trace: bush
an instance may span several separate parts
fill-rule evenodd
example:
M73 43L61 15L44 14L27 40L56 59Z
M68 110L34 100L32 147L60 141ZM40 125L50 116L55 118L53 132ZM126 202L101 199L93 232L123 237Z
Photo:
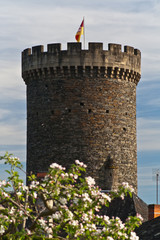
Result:
M109 206L109 202L114 198L119 196L123 198L128 192L131 196L133 189L129 185L125 183L119 188L117 192L112 192L109 194L103 193L95 184L93 177L82 177L82 175L86 170L86 165L83 163L76 160L67 173L64 167L55 163L51 164L49 168L48 173L40 183L33 173L28 179L30 183L29 186L24 185L22 179L20 179L18 171L15 170L17 168L23 171L22 166L18 158L14 157L10 154L6 153L1 159L5 159L5 164L9 164L11 168L10 171L6 170L9 175L7 180L0 180L0 202L1 206L0 215L0 233L1 239L13 240L16 239L45 239L49 238L56 239L78 239L76 240L89 239L93 240L96 239L106 239L110 240L117 239L121 240L126 239L134 240L139 239L133 230L142 223L140 217L129 217L124 224L118 217L110 219L107 215L100 215L100 211L103 206ZM10 188L12 188L13 192L8 192Z

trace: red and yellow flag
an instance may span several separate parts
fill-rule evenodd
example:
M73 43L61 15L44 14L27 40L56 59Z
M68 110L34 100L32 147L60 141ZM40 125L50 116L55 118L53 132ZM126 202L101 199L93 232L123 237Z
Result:
M76 41L79 42L80 42L81 35L83 35L84 29L84 18L75 36Z

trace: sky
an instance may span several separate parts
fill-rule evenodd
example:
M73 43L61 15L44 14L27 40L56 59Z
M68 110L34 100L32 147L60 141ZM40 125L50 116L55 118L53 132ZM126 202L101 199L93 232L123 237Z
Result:
M137 155L138 169L138 196L144 201L149 204L156 203L156 188L155 173L160 167L160 0L82 0L80 1L74 0L0 0L0 103L0 155L2 155L7 151L19 157L23 163L26 159L26 87L21 76L21 53L24 49L39 45L44 45L45 51L48 43L62 43L62 49L66 49L67 42L75 42L75 34L84 16L85 16L85 33L86 49L89 42L103 42L104 49L108 50L108 43L117 43L122 45L122 50L127 45L137 48L141 51L142 57L142 74L141 79L137 87L137 143L138 151ZM3 171L0 171L0 178L4 177ZM4 169L1 163L0 170ZM159 190L159 200L160 198L160 188Z

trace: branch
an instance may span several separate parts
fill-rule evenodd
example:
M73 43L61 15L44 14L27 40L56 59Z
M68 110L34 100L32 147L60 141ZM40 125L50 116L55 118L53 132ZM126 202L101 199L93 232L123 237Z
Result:
M26 212L24 208L19 204L12 199L11 198L7 200L11 202L21 210L24 212L25 211L25 214L28 216L26 217L30 217L32 220L33 218L30 214Z
M58 210L57 207L53 207L52 210L47 210L49 209L42 210L39 214L35 219L31 226L27 229L32 230L33 230L36 224L37 220L41 218L42 217L44 217L49 216L53 214Z
M29 193L28 195L29 190L27 188L25 201L24 208L25 212L26 211L28 203L28 197ZM26 225L26 218L24 218L22 226L23 230L24 229Z

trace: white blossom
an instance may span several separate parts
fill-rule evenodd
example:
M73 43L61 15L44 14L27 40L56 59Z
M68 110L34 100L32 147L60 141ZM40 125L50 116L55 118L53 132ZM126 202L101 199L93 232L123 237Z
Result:
M56 163L52 163L50 166L50 168L56 168L61 170L65 170L65 168L60 165Z
M143 221L143 217L138 213L137 212L136 217L137 217L142 221Z
M61 218L62 214L61 212L57 212L54 214L52 214L53 219L57 219L57 220Z
M6 192L2 192L2 195L6 198L10 197L9 196Z
M27 191L28 190L28 186L24 185L21 186L23 191Z
M73 219L73 213L69 210L67 210L68 218L69 219Z
M3 225L1 225L0 228L0 235L2 235L5 231L5 229Z
M37 198L37 193L35 192L33 192L33 197L36 198Z
M71 194L69 193L67 193L67 197L70 198L71 198Z
M93 178L89 176L90 177L87 177L85 178L89 186L91 186L95 185L95 181L94 178Z
M120 193L122 194L120 196L123 201L125 196L124 193Z
M78 175L76 174L72 177L74 177L74 179L78 179Z
M73 199L73 203L75 204L78 204L79 199L76 197Z
M118 235L121 236L124 234L120 231L118 231Z
M0 187L5 186L6 185L6 181L4 180L2 181L0 181Z
M27 235L30 235L31 233L31 231L30 230L26 228Z
M83 193L82 196L84 201L92 202L92 199L90 198L88 193Z
M11 207L10 211L9 212L10 215L14 215L15 211L14 207Z
M130 239L131 240L139 240L139 238L136 234L135 232L131 232Z
M134 191L133 187L128 184L128 182L123 182L122 185L123 187L131 192L135 192Z
M94 189L94 190L91 191L92 196L95 197L99 195L99 191L98 191Z
M92 224L88 223L90 224L86 224L87 227L90 231L95 230L97 229L95 224L91 223Z
M19 213L20 217L21 216L23 215L23 211L20 210Z
M80 160L75 160L75 163L80 166L86 168L88 166L86 165L82 162L78 161Z
M17 196L19 197L23 194L21 192L17 192Z
M36 188L37 186L38 184L39 186L39 182L37 181L32 181L29 187L30 187L30 189Z
M73 226L78 226L79 224L78 220L72 220L68 223Z
M110 223L110 218L108 216L104 215L103 217L105 222L109 225L111 222Z
M97 229L94 233L95 237L97 235L100 235L102 233L102 229Z
M101 193L101 196L109 202L111 202L111 198L108 194L104 193Z
M67 204L67 200L64 198L60 198L59 200L62 205L66 205Z
M42 218L40 219L38 219L38 221L42 227L45 227L46 225L46 221Z
M65 176L65 174L63 173L61 173L61 177L64 178Z
M107 239L108 240L114 240L112 237L108 236Z
M125 226L122 222L120 218L116 217L117 223L117 227L118 225L119 229L124 229L125 227Z
M88 214L83 213L82 215L82 219L85 221L88 221L89 219Z
M52 228L48 227L46 227L45 230L46 231L48 235L53 233Z

